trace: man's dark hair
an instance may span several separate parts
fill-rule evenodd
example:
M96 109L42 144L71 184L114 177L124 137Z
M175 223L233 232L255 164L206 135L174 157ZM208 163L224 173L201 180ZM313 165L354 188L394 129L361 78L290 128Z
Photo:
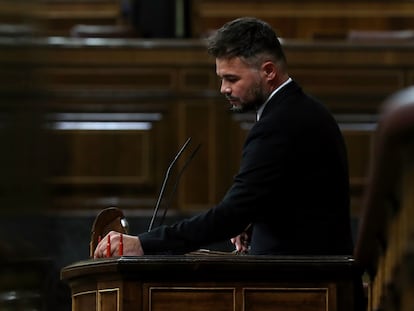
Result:
M248 61L258 61L262 56L271 57L273 61L278 62L285 66L286 60L285 55L277 36L275 32L269 24L256 18L250 17L242 17L229 22L225 24L210 37L207 42L207 49L208 53L216 58L226 58L241 57Z

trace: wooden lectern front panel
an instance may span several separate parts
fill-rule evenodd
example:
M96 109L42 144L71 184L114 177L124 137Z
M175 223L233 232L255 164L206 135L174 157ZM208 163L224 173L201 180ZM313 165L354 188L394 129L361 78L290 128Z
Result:
M112 288L114 289L109 289L99 290L98 293L98 299L99 307L101 307L97 310L104 311L119 311L121 310L120 301L120 296L119 298L120 293L119 288Z
M97 295L97 291L93 290L94 291L90 291L80 292L72 295L72 309L73 311L80 310L96 310Z
M208 311L212 310L217 311L230 311L234 310L235 296L235 288L206 287L149 287L148 304L148 311L177 311L181 310L202 311Z
M296 288L274 287L214 287L202 287L180 286L168 285L170 286L144 286L144 291L147 295L147 299L143 304L143 310L150 311L176 311L180 310L195 311L232 311L236 310L251 311L272 311L277 307L278 311L328 311L328 300L329 293L328 288ZM102 289L97 291L92 291L79 293L73 296L73 303L72 310L76 311L84 310L117 311L123 310L119 289ZM127 308L125 310L133 310Z
M244 300L243 298L244 306L243 311L269 311L277 309L279 311L294 311L298 310L305 311L327 311L328 292L328 288L247 288L243 290L244 294Z
M355 274L352 257L323 257L239 256L161 256L125 257L84 261L65 268L62 272L62 276L71 285L73 301L72 311L246 311L354 311L354 296L356 287Z
M147 296L143 310L148 311L179 311L177 310L206 311L212 310L219 311L233 311L237 310L250 311L273 311L276 307L278 311L327 311L329 298L334 301L334 294L329 292L329 287L290 287L266 285L266 284L256 287L246 287L241 284L234 286L223 286L211 284L211 286L181 286L178 284L169 284L165 286L159 284L143 286Z

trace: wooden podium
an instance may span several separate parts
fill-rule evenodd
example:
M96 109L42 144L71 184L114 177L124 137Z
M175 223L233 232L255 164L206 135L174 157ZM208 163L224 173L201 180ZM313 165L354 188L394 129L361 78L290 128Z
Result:
M72 311L79 311L151 311L264 311L268 310L289 311L354 311L354 297L360 281L353 258L338 256L316 257L294 257L235 255L227 255L203 255L123 257L82 261L63 268L60 277L70 285L72 294Z

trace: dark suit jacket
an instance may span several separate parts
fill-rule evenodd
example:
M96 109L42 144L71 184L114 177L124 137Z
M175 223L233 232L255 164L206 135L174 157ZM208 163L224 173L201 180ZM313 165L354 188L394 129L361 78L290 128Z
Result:
M171 226L163 226L139 235L145 255L161 253L181 254L211 243L226 240L239 234L248 224L252 224L251 254L301 254L305 255L332 254L352 254L352 244L349 209L349 182L346 150L343 138L335 120L324 106L304 93L298 84L292 81L276 93L267 104L260 119L251 129L244 144L241 165L233 184L221 202L213 208L192 218L181 221Z

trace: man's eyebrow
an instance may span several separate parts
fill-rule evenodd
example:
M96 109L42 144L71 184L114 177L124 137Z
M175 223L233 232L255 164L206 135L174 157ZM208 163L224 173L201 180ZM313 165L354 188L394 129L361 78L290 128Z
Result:
M222 78L228 78L226 79L231 78L238 78L238 75L232 74L223 74L225 75L220 75L222 76L218 75Z

